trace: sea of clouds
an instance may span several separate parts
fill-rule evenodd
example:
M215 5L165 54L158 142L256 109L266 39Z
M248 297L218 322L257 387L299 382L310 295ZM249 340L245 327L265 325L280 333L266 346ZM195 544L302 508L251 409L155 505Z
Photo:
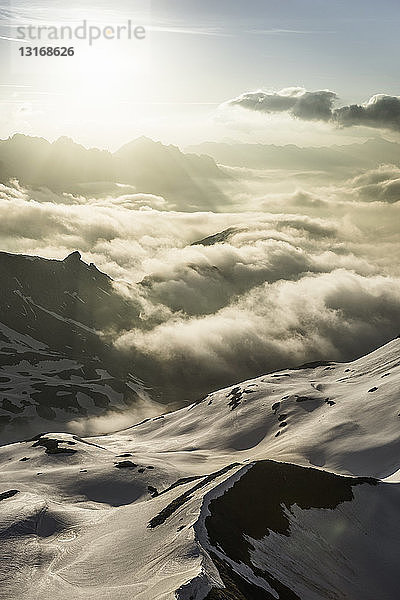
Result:
M219 211L180 212L173 210L163 197L137 193L126 187L103 193L57 194L46 189L30 190L13 181L0 186L0 231L2 250L62 259L73 250L80 250L84 259L113 277L116 292L129 296L141 306L140 320L134 330L110 332L116 347L131 354L133 365L139 365L146 378L165 390L167 399L179 403L223 386L270 371L318 359L347 360L366 353L400 333L400 250L398 228L400 213L400 168L389 165L376 168L332 184L305 185L294 190L260 193L260 186L239 182L236 198L230 189L229 205ZM220 232L218 236L201 244L196 242Z

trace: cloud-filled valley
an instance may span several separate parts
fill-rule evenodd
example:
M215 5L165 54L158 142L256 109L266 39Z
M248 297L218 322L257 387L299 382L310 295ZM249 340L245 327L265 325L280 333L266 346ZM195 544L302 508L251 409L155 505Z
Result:
M398 166L377 164L376 168L346 171L332 183L326 175L316 181L312 172L298 172L286 192L283 187L266 189L255 176L242 177L235 170L235 192L229 179L221 185L222 197L229 197L225 205L220 200L218 212L210 212L207 198L202 210L180 212L168 199L150 193L144 188L116 184L100 192L97 185L84 184L79 193L52 191L45 187L27 187L13 179L0 187L2 250L62 259L76 249L87 263L91 262L114 279L114 290L133 303L140 313L132 329L107 331L116 350L129 360L148 385L163 390L163 400L176 406L224 385L276 369L320 359L350 360L396 335L400 322L399 246L397 226L400 211ZM285 170L280 170L280 182L285 181Z

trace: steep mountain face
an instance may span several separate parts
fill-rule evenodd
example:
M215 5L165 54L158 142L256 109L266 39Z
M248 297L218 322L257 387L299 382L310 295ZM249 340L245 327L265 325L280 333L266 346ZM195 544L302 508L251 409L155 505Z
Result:
M342 477L325 471L270 461L260 461L246 469L235 482L228 482L232 487L213 490L205 500L200 518L196 526L197 534L218 570L222 586L212 588L206 595L207 599L246 599L319 600L323 598L383 598L395 598L396 580L396 539L400 528L391 526L398 512L397 508L400 497L400 486L365 478ZM190 594L197 582L192 582L179 591L178 598L190 598ZM251 503L251 508L245 509L247 503Z
M0 551L2 555L0 597L30 600L51 597L60 600L70 596L80 599L155 600L178 598L182 600L319 600L324 597L339 600L395 600L397 596L397 549L400 530L398 508L400 499L399 428L400 338L372 353L351 363L316 364L273 373L212 393L199 402L175 412L153 418L113 434L87 438L63 434L48 434L0 448Z
M12 326L18 324L42 337L50 336L53 343L57 343L53 324L51 331L41 320L33 319L29 313L36 305L50 317L57 318L50 312L56 307L58 316L63 320L76 321L90 329L103 330L113 327L123 329L133 324L138 315L138 308L124 300L113 291L111 278L98 270L92 262L89 266L82 261L79 252L74 252L61 261L4 253L0 253L0 263L2 286L0 299L4 307L3 317L8 325ZM63 347L66 341L64 337L59 342Z
M212 158L206 155L184 154L176 147L171 145L167 146L143 137L125 145L114 154L115 167L118 181L130 183L136 186L139 191L144 191L162 196L174 203L176 207L183 211L215 208L221 200L228 200L219 189L218 183L228 178L226 174L220 170Z
M111 279L92 264L88 265L82 261L77 251L62 261L0 253L0 275L2 284L0 291L1 318L0 323L0 422L2 440L12 440L21 431L33 432L56 427L63 422L88 415L101 414L108 410L120 410L135 401L137 384L128 376L129 364L113 350L107 339L107 330L120 330L130 327L138 317L138 307L114 292Z
M182 153L178 147L172 145L166 146L159 142L155 142L148 138L142 137L125 145L114 154L118 166L117 171L120 180L136 182L141 180L147 184L151 183L156 186L154 171L162 175L163 181L160 185L166 185L173 186L177 178L189 181L191 177L196 177L222 179L227 176L220 171L212 158L206 155L188 154Z

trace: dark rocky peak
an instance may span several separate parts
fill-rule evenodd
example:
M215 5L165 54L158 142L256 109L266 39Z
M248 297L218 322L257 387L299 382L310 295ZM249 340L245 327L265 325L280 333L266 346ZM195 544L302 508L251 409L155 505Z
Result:
M82 261L81 255L79 251L75 251L71 253L63 260L64 263L69 264L76 264Z

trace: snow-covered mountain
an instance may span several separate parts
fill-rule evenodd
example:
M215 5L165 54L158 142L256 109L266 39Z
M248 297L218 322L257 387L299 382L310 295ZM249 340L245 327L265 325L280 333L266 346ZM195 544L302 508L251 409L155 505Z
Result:
M13 441L49 428L56 430L72 419L103 414L107 411L119 411L137 401L141 386L130 373L130 366L112 347L105 335L108 329L119 330L130 327L138 315L137 306L114 292L111 279L92 264L88 265L82 261L78 252L74 252L62 261L4 253L0 253L0 308L0 438L2 442Z
M323 363L272 373L211 394L195 404L105 436L82 438L68 434L45 434L0 448L1 551L1 599L39 600L43 599L150 600L173 599L190 600L299 600L395 600L398 596L398 557L400 488L399 425L400 339L396 339L374 352L351 363Z

